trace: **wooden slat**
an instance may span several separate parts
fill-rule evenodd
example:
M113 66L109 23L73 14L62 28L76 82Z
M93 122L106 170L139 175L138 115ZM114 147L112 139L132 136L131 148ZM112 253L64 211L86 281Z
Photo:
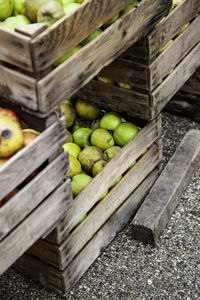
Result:
M149 67L150 80L148 90L152 91L158 84L167 74L170 70L176 66L186 55L200 40L200 16L195 19L183 33L175 39L173 43L167 47L165 51L160 54L153 62Z
M107 195L92 211L87 217L63 242L60 246L50 243L47 241L39 241L27 252L38 258L42 261L56 267L60 270L63 270L76 255L80 250L94 235L97 231L127 198L151 172L158 164L162 158L161 149L159 149L157 145L154 145L137 163L120 181Z
M118 86L107 84L97 80L91 80L90 82L76 93L76 97L80 97L85 99L86 100L94 102L101 105L101 106L105 104L105 98L107 103L108 102L109 102L108 106L109 105L113 107L116 106L116 110L121 111L125 111L129 112L133 107L136 104L143 105L144 109L149 106L149 95L139 92L136 91L118 87ZM125 101L123 100L126 99Z
M159 86L152 94L152 106L154 106L156 110L156 114L158 114L181 87L190 77L200 65L200 59L199 61L200 51L200 43L198 43L193 49L182 61L175 69L172 74L169 75Z
M2 28L0 28L0 60L4 61L29 71L32 71L32 63L30 49L30 38L18 33Z
M33 141L27 146L19 151L4 164L0 169L0 180L1 184L0 195L0 199L2 199L21 183L35 170L45 161L60 148L66 139L65 119L64 118L60 119L53 125L48 128Z
M106 221L118 208L125 200L140 184L145 178L158 164L162 158L158 152L157 145L148 151L144 157L139 160L136 164L121 180L110 192L98 205L87 217L70 235L62 244L59 248L60 254L60 269L63 270L70 262L82 248L94 235L97 231Z
M190 130L183 139L170 160L167 164L164 170L147 196L144 201L133 220L133 235L135 239L148 243L152 243L153 244L157 242L160 235L165 228L171 216L179 201L179 199L185 189L191 180L193 174L200 164L200 131L196 130Z
M46 24L42 23L33 23L35 24L30 24L18 27L16 27L15 31L22 34L27 36L31 38L35 38L37 36L47 28Z
M128 60L119 58L113 62L108 66L102 69L98 75L101 76L105 77L118 82L123 82L131 85L132 86L140 88L144 90L148 90L148 86L149 78L146 65L135 62Z
M4 272L35 242L39 239L46 230L60 218L64 210L66 210L71 201L70 195L71 191L71 187L70 180L68 180L60 187L50 196L26 219L7 237L0 243L0 275Z
M127 200L96 234L91 240L76 257L65 270L64 272L61 272L57 269L30 255L26 254L19 258L14 266L19 270L40 281L45 286L54 290L62 295L68 292L86 271L89 267L101 253L103 249L111 242L118 233L133 216L156 179L160 170L156 167L154 170L134 192L130 196Z
M95 39L77 52L75 54L45 77L38 82L38 93L40 104L40 111L44 112L55 106L65 98L69 97L77 91L84 85L90 81L104 66L110 63L135 42L151 28L164 12L162 11L168 11L170 0L142 0L139 4L126 14L121 16L122 17L109 27ZM102 56L98 55L103 52Z
M21 221L36 207L40 204L41 201L51 193L66 176L66 175L69 170L68 159L68 155L65 153L63 153L43 170L22 189L14 196L4 205L0 209L0 241Z
M35 69L39 71L48 67L53 63L59 58L87 37L98 28L102 26L105 22L111 18L128 4L132 1L130 0L119 1L111 0L85 0L83 4L76 10L58 21L38 36L33 40L31 42L33 57L35 65Z
M140 154L152 144L160 135L161 119L159 118L146 125L127 145L126 144L123 148L104 168L102 172L100 172L84 190L78 195L74 201L74 208L73 213L66 213L63 218L59 223L57 227L57 243L60 244L65 238L70 231L74 226L82 217L85 214L89 211L98 200L113 183L118 178L120 174L124 173L131 164L134 161L138 158ZM102 186L102 181L104 183ZM96 191L94 195L94 190Z
M7 67L1 66L0 67L0 96L2 96L6 98L16 104L21 105L33 110L37 110L38 108L36 89L36 80L19 72L13 70Z
M134 45L132 49L129 50L129 55L131 55L148 63L153 60L153 58L157 55L158 51L168 43L180 30L182 28L200 11L200 4L199 0L183 0L172 12L143 39L139 41L137 46ZM143 48L142 44L147 45L147 47ZM133 48L136 47L136 50Z
M197 68L198 72L195 72L187 82L182 86L180 91L183 92L190 94L196 95L196 96L200 97L200 70L198 69Z

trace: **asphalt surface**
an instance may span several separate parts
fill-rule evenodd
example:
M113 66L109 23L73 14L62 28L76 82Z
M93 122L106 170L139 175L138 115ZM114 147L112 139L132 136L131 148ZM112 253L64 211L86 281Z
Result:
M189 300L200 299L200 168L194 175L190 184L182 196L179 203L170 220L167 227L156 245L152 246L141 243L133 240L131 234L131 226L127 225L110 244L103 252L65 298L61 298L54 293L42 287L39 283L28 278L12 269L12 267L0 277L0 300L17 299L40 299L44 300L53 299L83 300L100 299L116 300L120 299L131 300L135 299L138 300L173 300L180 299ZM184 117L177 116L164 113L163 118L163 144L164 162L167 162L186 133L191 129L200 129L200 124Z

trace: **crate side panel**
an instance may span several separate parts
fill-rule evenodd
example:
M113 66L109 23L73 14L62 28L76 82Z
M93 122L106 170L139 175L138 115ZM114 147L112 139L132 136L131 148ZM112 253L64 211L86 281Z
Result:
M111 0L86 0L79 8L68 16L58 21L48 29L35 38L32 42L33 55L34 59L35 67L38 71L47 68L59 58L87 37L98 28L99 28L107 21L115 15L122 9L132 1L130 0L119 1Z
M16 104L24 106L32 110L37 110L38 108L36 89L36 80L30 77L6 67L2 66L0 66L0 96L6 98Z
M71 188L70 181L67 181L60 187L50 196L28 217L13 231L0 243L0 256L1 260L0 267L0 275L4 272L33 244L45 233L52 224L56 223L71 202L71 197L67 196L71 192Z
M13 197L4 205L0 209L0 241L21 221L36 207L38 206L40 202L52 192L65 177L69 168L68 163L68 156L64 153L63 153L42 171L23 188Z
M0 42L1 40L0 49L0 60L1 60L25 70L32 71L32 62L29 41L30 43L30 38L15 32L1 28L0 29Z
M38 93L40 101L40 110L44 112L55 106L65 98L69 97L77 91L84 85L90 81L102 68L110 63L114 60L144 34L148 32L149 28L152 27L163 12L163 10L168 9L170 1L152 0L143 0L138 6L134 8L126 14L121 16L116 22L109 27L95 39L77 52L75 54L45 77L38 82ZM103 53L105 54L99 58L99 53Z
M193 21L187 29L185 29L183 33L175 39L173 43L165 49L165 51L158 56L149 67L150 78L149 89L150 91L154 89L158 84L167 74L169 72L184 58L187 54L200 40L200 16Z
M166 79L152 94L152 101L153 105L157 111L158 114L181 87L191 76L196 70L200 65L199 54L200 56L200 43L198 43L193 49L182 61L175 69L172 74L169 75Z
M0 176L1 187L0 192L0 199L2 199L21 183L34 171L46 161L52 155L58 150L62 147L62 145L66 139L66 134L65 121L63 117L54 124L48 128L33 141L30 144L19 151L12 157L2 166L1 165Z

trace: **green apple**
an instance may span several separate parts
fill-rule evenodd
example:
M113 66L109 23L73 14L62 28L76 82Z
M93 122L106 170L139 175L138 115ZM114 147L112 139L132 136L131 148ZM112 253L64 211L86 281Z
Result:
M49 2L49 0L25 0L25 15L32 21L30 22L36 23L37 21L37 14L40 7L45 4ZM55 0L58 2L62 5L62 0Z
M80 147L76 144L74 143L64 143L66 144L62 144L64 145L62 146L64 150L64 152L68 152L69 154L74 156L74 157L78 158L79 155L81 151Z
M69 155L69 159L70 171L67 175L68 178L71 178L76 175L80 173L81 171L81 165L77 158L70 154Z
M30 24L30 21L27 19L28 18L22 15L17 15L19 16L15 16L9 17L4 21L0 23L0 27L2 27L11 31L14 31L16 27L18 27Z
M68 4L63 6L65 15L69 14L75 10L80 6L80 3L70 3Z
M77 1L75 0L62 0L62 3L63 7L69 4L70 3L74 3Z
M100 124L100 128L102 128L108 130L115 130L120 123L121 123L121 119L119 115L115 112L107 112L107 114L106 112L102 118L101 117Z
M14 8L13 15L25 15L25 0L14 0Z
M103 159L103 154L101 150L97 147L93 146L89 146L87 147L81 151L78 158L80 162L82 167L87 173L92 174L92 169L95 163L98 161Z
M70 57L75 53L81 49L81 47L82 46L78 45L76 46L69 51L61 57L56 61L54 62L54 66L56 67L62 63Z
M137 127L133 124L128 122L124 122L120 124L119 124L117 128L115 130L113 134L114 139L117 145L122 147L128 143L132 138L134 138L139 131Z
M110 187L109 189L112 189L122 178L122 174Z
M109 148L114 146L114 141L113 137L107 130L100 128L98 128L92 133L91 138L91 143L92 145L97 147L104 151L105 150Z
M87 120L93 120L97 118L100 115L101 111L98 107L83 100L79 99L78 98L75 105L76 111L80 118Z
M53 24L65 15L64 12L62 5L58 2L54 0L53 2L53 0L46 3L39 8L37 14L37 22L39 23L43 23L47 25L47 27L51 26Z
M14 8L14 0L0 0L0 21L2 21L11 16Z
M68 128L72 126L73 126L74 122L76 118L76 112L73 106L74 105L69 104L64 101L65 102L62 102L60 106L61 110L62 113L65 118L66 122L66 128Z
M81 42L81 46L84 46L88 43L94 39L100 34L102 33L102 28L101 30L100 28L96 30L85 39Z
M101 172L107 163L105 160L100 160L98 161L94 164L92 169L92 173L94 177L100 172Z
M75 197L80 194L83 189L91 182L93 178L88 175L84 174L80 174L73 176L71 183L72 189L73 198L74 197Z
M110 161L121 149L122 148L118 146L114 146L112 147L111 147L104 151L104 157L105 161Z
M75 143L80 146L81 150L82 149L87 146L88 146L92 145L90 143L90 137L93 131L92 129L88 128L82 128L84 127L80 128L73 132L72 136L74 141L74 143Z

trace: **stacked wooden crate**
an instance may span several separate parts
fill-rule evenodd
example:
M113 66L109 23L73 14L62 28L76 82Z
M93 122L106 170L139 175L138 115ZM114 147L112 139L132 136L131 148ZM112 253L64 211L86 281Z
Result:
M147 32L168 12L171 6L171 0L143 0L106 29L95 39L82 48L71 57L56 68L51 65L60 57L79 43L91 33L124 8L131 0L118 1L110 0L85 0L81 6L73 13L57 22L48 29L43 24L34 24L19 28L14 33L0 28L0 58L4 63L0 68L0 106L14 107L18 114L23 117L25 121L36 129L45 130L37 140L39 144L41 140L41 146L35 142L28 148L23 150L15 158L20 161L28 157L29 150L33 153L32 164L35 168L47 160L48 184L44 181L40 183L41 188L50 185L51 171L56 166L56 162L61 158L60 171L56 170L57 178L62 180L63 188L68 187L70 182L64 178L68 169L65 156L62 152L61 146L65 138L63 120L59 118L56 113L61 102L75 93L92 78L106 65L110 63ZM11 252L9 265L13 263L38 237L44 237L36 243L17 261L16 266L20 269L38 279L61 294L65 294L83 274L100 253L102 249L110 242L133 215L159 174L162 156L161 145L159 139L161 132L161 118L157 117L151 122L131 118L131 121L141 128L140 132L108 163L104 169L74 200L70 208L63 209L63 201L67 198L70 205L70 190L65 194L63 189L54 197L60 197L58 211L64 213L61 218L54 217L51 193L49 202L43 201L44 206L38 215L34 211L27 220L18 212L20 223L18 244L20 243L21 235L26 226L37 223L37 230L33 226L23 238L29 242L15 255ZM121 174L123 177L101 202L97 201ZM44 171L33 180L32 194L37 195L38 182ZM34 157L40 151L47 155L42 162ZM11 201L6 212L17 202L19 197L16 195ZM14 245L17 236L13 230L9 245ZM74 227L86 212L88 215L78 227ZM47 218L43 218L43 212L46 204L49 211ZM42 225L49 219L51 224L44 230ZM10 162L10 169L13 174L14 157ZM7 172L6 165L2 169L3 175ZM40 232L32 239L32 232ZM2 257L7 255L2 246ZM136 164L129 170L130 165L137 160ZM34 203L35 207L39 200L39 196ZM128 121L131 116L124 116ZM10 229L15 226L12 222ZM145 150L148 151L141 157ZM43 200L46 195L42 194Z
M200 25L200 17L198 13L200 10L200 2L197 0L184 0L174 9L143 38L131 47L118 59L102 70L97 78L101 77L101 81L95 79L81 89L76 95L99 105L105 98L109 100L109 108L129 112L133 115L148 120L155 118L173 96L183 85L190 77L200 65L200 33L199 29ZM120 83L126 84L127 88L119 87Z
M171 100L166 107L167 110L173 113L180 114L187 116L197 121L200 121L200 68L197 69L197 70L178 92Z

